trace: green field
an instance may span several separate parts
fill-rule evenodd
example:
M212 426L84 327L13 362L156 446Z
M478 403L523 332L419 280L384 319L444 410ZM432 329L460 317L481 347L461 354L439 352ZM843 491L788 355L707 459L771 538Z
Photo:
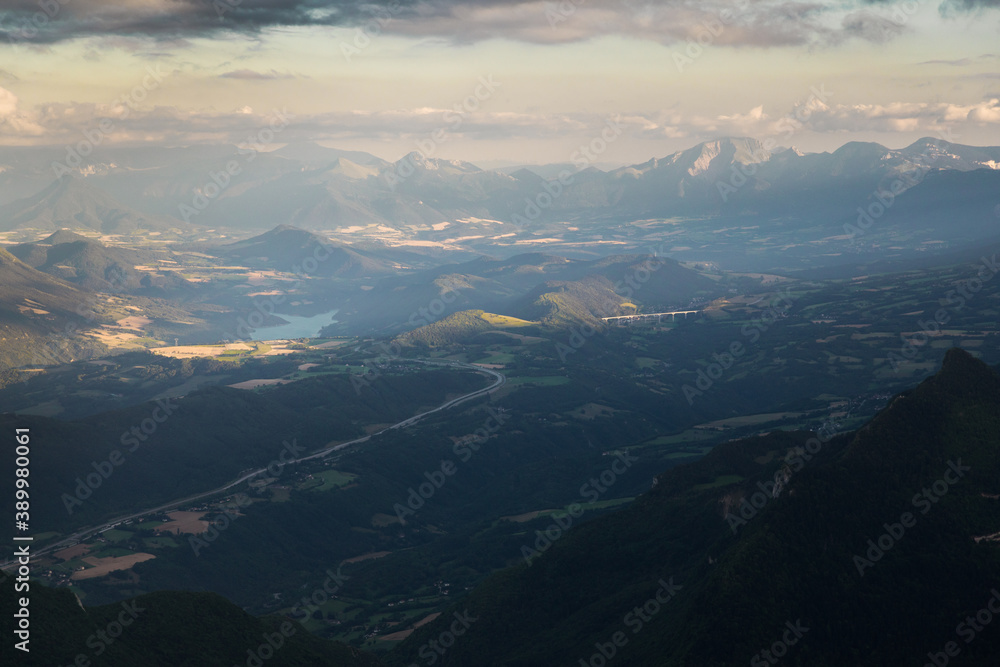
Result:
M112 529L100 534L110 542L119 542L127 540L133 537L134 533L128 531L117 529Z
M499 327L505 328L531 326L536 323L514 317L485 312L480 317L484 320Z
M357 479L357 475L350 473L341 472L336 470L327 470L325 471L313 474L313 479L305 481L298 487L300 490L321 491L326 491L341 487L346 485Z

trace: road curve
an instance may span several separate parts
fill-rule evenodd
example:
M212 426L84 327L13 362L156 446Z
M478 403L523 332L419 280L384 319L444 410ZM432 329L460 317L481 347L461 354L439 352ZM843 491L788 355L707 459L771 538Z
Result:
M429 415L446 410L457 405L500 388L506 383L506 376L494 370L462 362L412 359L398 359L403 363L412 362L430 365L440 365L466 369L493 376L494 382L489 386L450 400L437 407L406 419L372 434L341 443L312 454L288 461L285 465L321 458L355 444L361 443L388 431L412 426ZM184 504L222 493L266 471L266 466L257 470L245 473L237 479L213 490L175 500L163 505L112 519L101 525L82 529L58 542L32 552L32 559L81 541L95 534L111 528L125 521L173 509ZM0 564L0 570L17 564L16 559Z

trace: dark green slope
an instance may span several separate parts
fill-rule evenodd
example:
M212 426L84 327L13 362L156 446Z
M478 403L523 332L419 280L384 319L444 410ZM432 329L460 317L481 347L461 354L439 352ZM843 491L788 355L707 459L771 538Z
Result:
M644 254L640 255L612 255L593 262L588 268L588 273L605 277L615 285L615 291L630 300L634 300L649 306L664 306L685 304L693 297L719 294L719 287L715 281L690 269L667 257ZM646 307L646 312L655 312Z
M760 652L783 640L788 622L809 628L792 646L778 647L783 665L920 665L954 641L963 665L995 665L1000 646L1000 628L988 624L968 643L972 626L959 624L985 607L1000 584L1000 544L973 538L1000 532L1000 481L1000 375L961 350L951 350L938 374L898 398L858 433L811 442L816 454L808 462L793 449L806 441L800 434L779 434L721 445L701 461L663 474L654 488L624 511L598 519L568 533L532 563L495 575L454 608L480 618L439 660L444 665L537 665L585 663L620 630L627 641L612 659L622 665L698 665L770 664ZM420 649L449 628L438 621L420 630L393 655L394 664L417 663ZM639 626L633 609L649 600L670 577L684 588ZM777 498L755 496L762 509L752 514L743 503L784 469L792 476ZM879 538L888 549L883 556L872 550L870 568L859 560ZM725 508L746 513L746 523L725 520Z
M84 295L65 283L36 270L22 262L6 250L0 249L0 313L5 321L13 321L17 319L18 307L32 301L40 304L37 308L48 310L58 315L67 315L75 311L76 305L84 300Z
M539 253L526 253L503 260L483 256L460 264L451 264L413 274L388 278L374 288L353 297L342 308L342 324L330 326L331 331L358 324L395 331L401 328L410 329L436 322L456 312L478 310L514 316L560 327L583 324L597 326L599 317L634 312L632 306L621 307L625 303L633 303L649 313L667 307L685 306L695 297L706 298L720 294L722 290L716 282L667 258L650 255L616 255L592 261L583 261Z
M33 583L30 590L31 641L29 654L15 649L10 638L5 637L0 653L4 665L51 667L76 664L98 667L228 667L232 665L265 664L271 667L374 667L379 664L376 658L341 644L318 639L293 622L281 617L253 617L222 597L212 593L160 592L140 596L121 603L84 609L68 589L52 589ZM11 619L17 610L12 578L2 584L0 607L4 619ZM252 655L268 659L254 661Z
M470 392L486 383L480 374L437 370L381 378L359 393L347 377L329 375L301 380L260 393L218 386L193 392L184 398L149 402L72 421L25 415L0 415L0 429L30 428L33 440L45 444L32 452L32 513L38 524L56 530L93 523L107 516L150 507L201 491L207 491L235 478L242 469L263 466L278 459L292 442L305 453L333 442L364 436L363 424L396 422L444 401L446 396ZM0 465L3 474L13 477L13 458ZM13 511L13 494L0 501L3 511ZM91 493L81 482L90 476L98 483ZM102 468L108 472L101 481L94 474Z
M401 345L424 345L431 346L463 342L485 332L498 329L503 327L482 318L486 311L480 310L469 310L453 313L441 319L406 333L396 338Z
M793 481L772 512L752 523L692 599L689 608L669 635L643 637L646 651L669 651L683 660L711 664L731 664L734 654L751 656L778 639L784 621L800 619L811 629L806 640L784 659L787 664L830 665L874 665L921 664L952 640L962 645L962 665L994 665L1000 633L985 633L968 647L955 633L959 622L985 605L1000 580L1000 550L996 544L972 539L1000 531L1000 501L986 496L1000 493L1000 376L961 350L948 352L941 372L894 400L886 410L856 434L845 451L827 464L806 467ZM872 549L870 565L860 560L881 537L886 554ZM903 513L909 513L911 526L902 525Z
M772 476L785 452L806 442L807 434L778 432L768 436L718 446L698 463L673 469L658 478L655 486L624 510L591 521L560 536L547 549L534 529L546 530L545 522L533 524L524 536L522 551L510 557L539 554L530 565L521 564L491 577L454 609L460 612L466 609L480 618L443 658L443 665L529 665L576 664L578 658L589 658L595 641L606 641L614 632L623 629L624 615L656 593L661 579L683 586L677 597L682 600L690 581L706 570L708 555L720 553L733 534L720 514L719 488L701 489L697 485L710 485L724 475L739 475L748 479L757 475ZM420 661L419 653L424 644L447 629L447 624L430 624L391 655L392 664L405 665ZM770 454L773 460L763 466L754 459Z
M135 266L155 262L155 256L149 252L116 247L108 247L97 241L66 230L61 230L37 243L27 243L12 247L9 252L33 268L92 291L132 292L152 288L175 288L191 284L171 271L161 277L136 270Z
M265 233L242 241L213 248L210 252L257 267L317 276L347 278L366 278L394 273L400 268L394 261L385 260L365 251L356 250L302 229L286 225L280 225Z
M512 309L516 316L522 319L541 322L546 325L560 327L583 324L593 327L602 327L601 317L620 315L624 312L622 305L628 301L626 297L615 291L615 285L602 276L593 276L577 281L567 282L563 281L547 282L540 285L523 298Z
M655 312L659 309L683 307L695 296L707 296L718 292L718 286L711 280L679 264L674 260L646 255L616 255L577 268L575 272L585 274L571 280L551 281L539 284L510 308L510 312L524 319L534 320L556 326L579 324L600 326L599 318L636 312L631 304L642 304L644 312Z
M4 249L0 248L0 370L34 363L36 359L57 357L67 360L84 354L86 349L103 350L104 345L75 334L81 329L90 328L94 323L86 317L99 306L91 295L29 266Z
M480 309L495 313L518 294L513 289L493 280L469 274L447 273L436 276L425 281L411 276L395 277L381 282L370 291L364 291L349 298L342 310L343 317L337 316L341 323L327 326L328 332L368 330L381 334L416 328L439 321L451 314L465 310Z

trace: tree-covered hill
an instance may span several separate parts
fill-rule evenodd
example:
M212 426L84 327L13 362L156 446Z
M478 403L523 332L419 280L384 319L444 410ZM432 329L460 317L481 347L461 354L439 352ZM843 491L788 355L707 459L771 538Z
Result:
M0 370L30 364L40 356L45 358L60 357L67 360L85 353L89 350L103 349L103 345L73 334L80 328L91 326L99 306L88 292L76 288L29 266L4 249L0 248Z
M94 667L178 667L182 665L212 667L266 663L270 667L378 667L378 659L345 645L320 639L307 632L297 623L282 617L253 617L216 593L160 592L143 595L115 604L84 608L69 589L51 589L32 582L29 592L14 593L14 578L3 582L0 603L4 618L11 619L18 610L17 597L29 595L30 631L29 653L16 649L11 638L7 636L0 649L3 664L30 667L53 667L59 665L90 665Z
M494 575L452 609L480 619L440 658L443 665L525 665L573 664L602 651L624 665L700 665L769 664L763 651L789 665L919 665L945 650L960 650L962 665L995 665L1000 635L977 615L993 598L1000 575L1000 549L994 537L1000 526L1000 375L957 348L949 352L940 373L901 395L867 425L854 434L818 437L782 433L720 445L701 461L662 474L652 490L623 511L594 520L555 539L551 547L536 534L525 534L526 555L540 554L527 564ZM420 629L391 656L392 664L411 664L426 643L448 629L441 620ZM670 580L681 588L663 592Z
M275 461L291 441L305 453L330 443L364 436L364 424L395 422L443 402L446 396L470 392L483 385L484 379L475 373L434 370L381 378L360 392L346 375L319 376L257 392L212 385L181 398L152 401L71 421L28 415L0 414L0 426L10 429L27 427L39 445L32 454L32 508L34 520L55 530L85 525L113 514L148 508L186 495L207 491L235 478L240 471ZM13 512L13 493L2 505ZM3 468L13 478L13 458ZM89 477L100 483L84 484Z

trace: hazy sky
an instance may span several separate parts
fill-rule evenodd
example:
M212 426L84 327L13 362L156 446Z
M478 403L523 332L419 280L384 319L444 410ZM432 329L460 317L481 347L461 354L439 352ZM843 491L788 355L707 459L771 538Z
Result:
M0 0L0 144L68 144L89 135L108 143L182 144L245 140L270 124L277 109L289 118L272 143L312 140L394 159L419 148L428 155L474 161L560 162L612 124L617 128L599 162L638 163L723 135L753 136L810 151L831 150L850 140L871 140L898 148L926 135L977 145L1000 145L1000 0L916 0L893 2L755 0L522 2L518 0L352 2L333 0Z

